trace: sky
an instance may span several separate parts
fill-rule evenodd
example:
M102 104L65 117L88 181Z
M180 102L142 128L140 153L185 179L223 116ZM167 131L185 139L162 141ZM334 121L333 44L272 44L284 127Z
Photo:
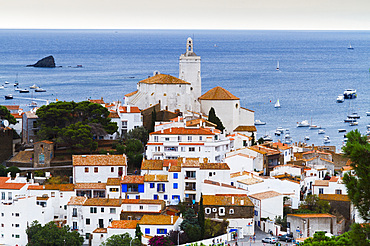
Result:
M370 0L186 0L56 0L0 0L0 29L244 29L281 30L370 30Z

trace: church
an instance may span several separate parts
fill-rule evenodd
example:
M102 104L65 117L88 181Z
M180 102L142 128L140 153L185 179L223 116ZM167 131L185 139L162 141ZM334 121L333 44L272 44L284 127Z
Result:
M189 37L186 43L186 52L179 57L179 78L169 75L156 72L152 76L138 82L136 91L130 93L125 95L125 101L127 105L133 105L143 109L151 107L159 103L162 110L166 110L174 112L179 111L185 114L190 112L201 113L207 116L211 107L215 109L216 115L221 119L227 133L239 131L250 136L252 132L257 132L254 123L254 111L244 108L240 106L240 99L232 94L224 88L218 86L201 95L201 57L195 54L193 40Z

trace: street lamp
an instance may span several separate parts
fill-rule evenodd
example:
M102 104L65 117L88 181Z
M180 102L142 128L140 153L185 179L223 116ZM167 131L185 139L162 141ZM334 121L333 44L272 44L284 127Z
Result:
M184 232L185 231L180 230L179 232L178 230L178 241L177 239L178 245L180 245L179 242L180 234Z

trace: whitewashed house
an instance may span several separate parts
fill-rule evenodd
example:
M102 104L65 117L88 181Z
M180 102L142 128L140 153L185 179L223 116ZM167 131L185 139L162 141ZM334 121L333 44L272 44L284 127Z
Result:
M175 230L173 231L179 230L179 227L183 219L178 216L168 215L144 215L140 220L138 223L143 234L149 236L161 235L165 235L172 230Z

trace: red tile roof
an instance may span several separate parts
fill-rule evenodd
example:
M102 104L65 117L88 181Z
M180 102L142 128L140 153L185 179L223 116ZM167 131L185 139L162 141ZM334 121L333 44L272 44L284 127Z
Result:
M135 91L127 94L124 96L129 97L135 95L138 91L138 90Z
M185 81L170 75L162 74L157 74L157 75L150 77L139 82L139 83L154 84L192 84L190 83Z
M127 165L126 160L126 155L73 155L73 166L125 166Z
M113 220L108 228L125 229L135 229L138 222L138 220Z
M238 131L244 132L242 131L252 132L256 132L257 130L255 126L254 125L252 126L245 126L241 125L237 127L233 130L236 132L240 132Z
M119 109L120 113L141 113L140 109L138 107L134 106L130 106L130 110L129 112L127 111L128 107L126 106L121 106Z
M103 98L99 99L90 99L87 101L93 102L91 103L104 104L106 103L104 101Z
M221 87L218 86L208 91L200 97L199 96L199 100L239 100L239 98L233 95L228 91L225 89Z
M121 181L122 184L144 184L144 176L134 175L127 175L129 176L124 176L124 177Z
M180 127L178 128L173 128L165 129L163 130L150 133L150 135L215 135L215 133L219 133L219 130L212 130L208 128L188 128Z

